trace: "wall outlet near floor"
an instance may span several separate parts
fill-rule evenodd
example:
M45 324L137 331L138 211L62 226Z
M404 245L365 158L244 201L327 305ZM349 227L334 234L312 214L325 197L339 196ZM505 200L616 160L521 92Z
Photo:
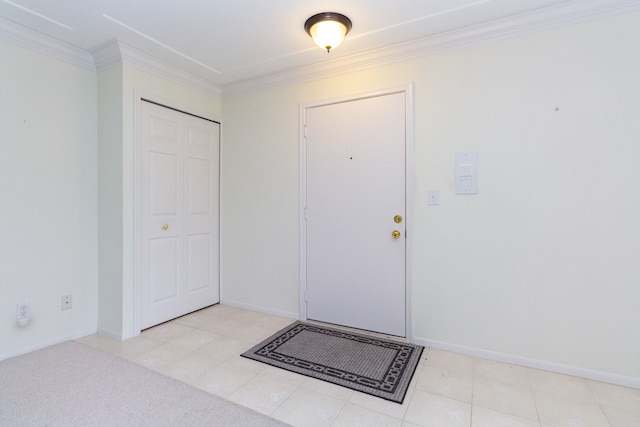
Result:
M64 310L68 310L72 308L72 296L70 295L66 295L61 297L61 309Z
M29 319L31 316L31 309L30 305L26 303L22 303L17 305L16 318L19 321L25 319Z

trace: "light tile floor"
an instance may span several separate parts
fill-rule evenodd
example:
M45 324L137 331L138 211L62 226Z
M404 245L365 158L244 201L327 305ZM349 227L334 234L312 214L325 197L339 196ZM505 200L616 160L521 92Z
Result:
M121 342L94 335L82 338L78 341L122 357L295 426L383 426L492 427L496 426L549 427L600 427L640 427L640 391L604 383L432 349L425 349L403 404L397 404L240 357L241 353L287 325L294 320L222 305L216 305L144 331L139 337Z

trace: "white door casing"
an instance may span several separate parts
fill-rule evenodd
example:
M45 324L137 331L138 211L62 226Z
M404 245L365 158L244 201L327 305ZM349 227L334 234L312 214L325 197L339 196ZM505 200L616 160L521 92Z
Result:
M409 106L410 89L396 90L306 107L301 111L304 129L301 159L302 205L303 219L301 245L301 280L302 284L301 317L341 325L399 336L407 336L409 290L407 225L410 220L407 177ZM400 231L400 239L392 238L393 229ZM394 222L395 215L402 216L402 223Z
M140 99L139 146L139 191L140 201L139 230L140 330L219 302L219 170L220 124Z

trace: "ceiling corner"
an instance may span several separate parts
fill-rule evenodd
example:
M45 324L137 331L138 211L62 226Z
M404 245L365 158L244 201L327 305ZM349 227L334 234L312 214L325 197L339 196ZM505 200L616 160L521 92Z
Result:
M0 17L0 39L38 52L62 61L94 72L96 69L93 57L91 53L85 50L60 41L4 19Z

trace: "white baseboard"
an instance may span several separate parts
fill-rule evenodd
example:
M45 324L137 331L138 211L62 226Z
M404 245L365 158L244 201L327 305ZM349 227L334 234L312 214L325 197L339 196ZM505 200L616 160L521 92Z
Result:
M299 320L299 314L296 312L290 312L272 309L268 307L261 306L257 306L243 303L229 300L221 300L220 304L244 309L267 314L275 315L279 316Z
M89 335L96 333L96 329L91 329L72 335L64 336L60 337L50 340L42 342L37 344L4 354L0 354L0 361L3 360L15 357L46 348L54 345L73 340Z
M632 388L636 389L640 389L640 378L629 377L617 374L594 370L540 360L528 358L520 356L464 346L455 344L422 338L414 337L413 342L422 346L454 352L480 358L489 359L501 362L544 370L561 374L569 375L593 380Z
M123 337L121 333L109 330L103 328L98 328L97 332L98 335L104 337L118 341L123 341L128 338L124 337Z

